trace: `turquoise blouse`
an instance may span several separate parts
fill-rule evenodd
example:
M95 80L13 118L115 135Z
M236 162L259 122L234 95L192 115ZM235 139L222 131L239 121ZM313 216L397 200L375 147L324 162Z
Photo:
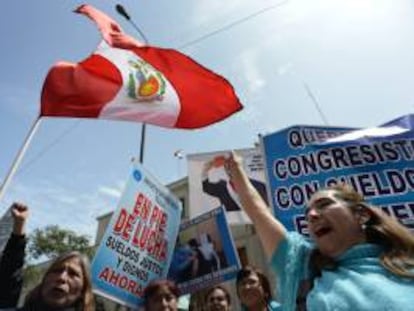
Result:
M380 265L379 257L383 250L381 246L374 244L359 244L350 248L337 258L338 267L334 270L323 270L321 276L314 279L312 288L306 298L307 311L316 311L367 310L385 310L389 311L396 310L414 310L414 279L402 278L394 275ZM309 276L308 265L310 253L314 245L298 233L292 232L280 243L271 260L271 265L278 277L278 292L282 306L282 310L296 310L296 297L299 285L302 280L306 280Z

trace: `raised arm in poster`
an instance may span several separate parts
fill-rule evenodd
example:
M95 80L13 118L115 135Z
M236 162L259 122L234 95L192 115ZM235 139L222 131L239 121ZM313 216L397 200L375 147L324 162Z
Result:
M226 218L226 214L223 208L219 207L190 220L186 221L181 224L179 233L170 268L168 274L168 278L174 280L178 285L182 294L191 293L234 278L240 268L240 262L231 235Z
M358 130L343 134L348 129L335 129L323 127L309 127L295 126L264 137L263 141L265 153L267 175L272 195L271 203L276 217L281 220L288 230L296 230L301 233L307 234L307 226L303 212L303 208L310 195L319 189L338 183L346 183L352 186L374 205L381 207L384 211L396 217L409 228L414 228L414 116L410 115L390 122L377 128ZM306 139L310 137L317 139Z
M188 155L189 174L190 202L190 217L208 211L219 206L223 206L228 214L229 223L249 223L250 221L247 216L241 209L238 195L224 170L224 160L230 151L223 151L219 152ZM251 181L266 202L267 202L267 197L262 155L257 149L250 149L236 150L243 157L245 169Z
M162 185L157 181L136 162L125 190L105 232L92 264L92 275L95 292L119 303L135 308L143 302L143 290L152 279L166 278L179 227L182 207L180 202Z

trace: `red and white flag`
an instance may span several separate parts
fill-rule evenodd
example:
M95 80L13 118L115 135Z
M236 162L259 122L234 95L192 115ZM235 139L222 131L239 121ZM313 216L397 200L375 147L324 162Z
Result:
M242 108L232 86L226 79L202 66L187 56L175 50L146 46L135 39L123 33L119 25L103 13L89 5L83 5L75 11L85 15L95 22L100 30L104 40L90 57L78 63L59 62L49 71L42 90L41 107L41 116L92 118L114 119L149 123L165 127L186 128L200 128L224 119Z

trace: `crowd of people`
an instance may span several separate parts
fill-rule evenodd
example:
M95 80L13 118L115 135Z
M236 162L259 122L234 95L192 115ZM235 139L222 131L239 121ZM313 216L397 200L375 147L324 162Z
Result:
M238 272L235 287L241 309L251 311L290 310L407 310L414 305L414 237L412 233L392 217L367 203L362 196L346 185L337 185L314 193L310 199L306 211L310 238L286 230L282 223L272 215L268 206L244 172L240 157L231 152L224 165L230 181L237 191L242 207L252 220L269 261L269 265L275 271L277 287L274 291L266 275L255 267L245 266ZM17 307L23 284L23 268L25 263L26 227L29 211L26 205L14 202L11 209L13 220L13 229L0 259L0 310L41 311L55 311L62 310L89 311L96 310L88 260L86 256L76 251L63 254L54 260L32 290L26 295L22 307ZM162 279L151 281L144 291L145 311L177 311L180 292L176 284L169 280ZM217 285L206 290L202 311L229 311L237 307L225 285ZM179 264L181 260L173 261L172 265ZM187 250L190 255L195 252Z

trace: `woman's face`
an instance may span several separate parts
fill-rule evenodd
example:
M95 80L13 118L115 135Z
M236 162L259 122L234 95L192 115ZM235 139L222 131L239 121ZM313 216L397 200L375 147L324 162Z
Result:
M161 286L152 296L148 298L148 310L155 311L177 311L178 307L177 302L177 298L174 293L171 292L168 287L164 286Z
M75 257L66 260L54 267L49 272L44 278L41 289L41 296L46 305L56 308L66 308L72 306L79 301L82 295L84 284L84 276L79 259Z
M337 190L324 190L316 193L312 196L308 204L309 207L306 212L310 236L312 237L322 254L332 257L336 257L353 245L365 241L365 235L361 227L361 215L352 211L346 202L336 197Z
M238 295L240 300L242 304L249 308L265 301L266 300L264 290L259 278L256 273L251 273L251 274L242 279L237 285Z
M221 289L217 288L212 291L209 294L207 298L207 309L210 311L229 311L230 309L230 305L225 292Z

